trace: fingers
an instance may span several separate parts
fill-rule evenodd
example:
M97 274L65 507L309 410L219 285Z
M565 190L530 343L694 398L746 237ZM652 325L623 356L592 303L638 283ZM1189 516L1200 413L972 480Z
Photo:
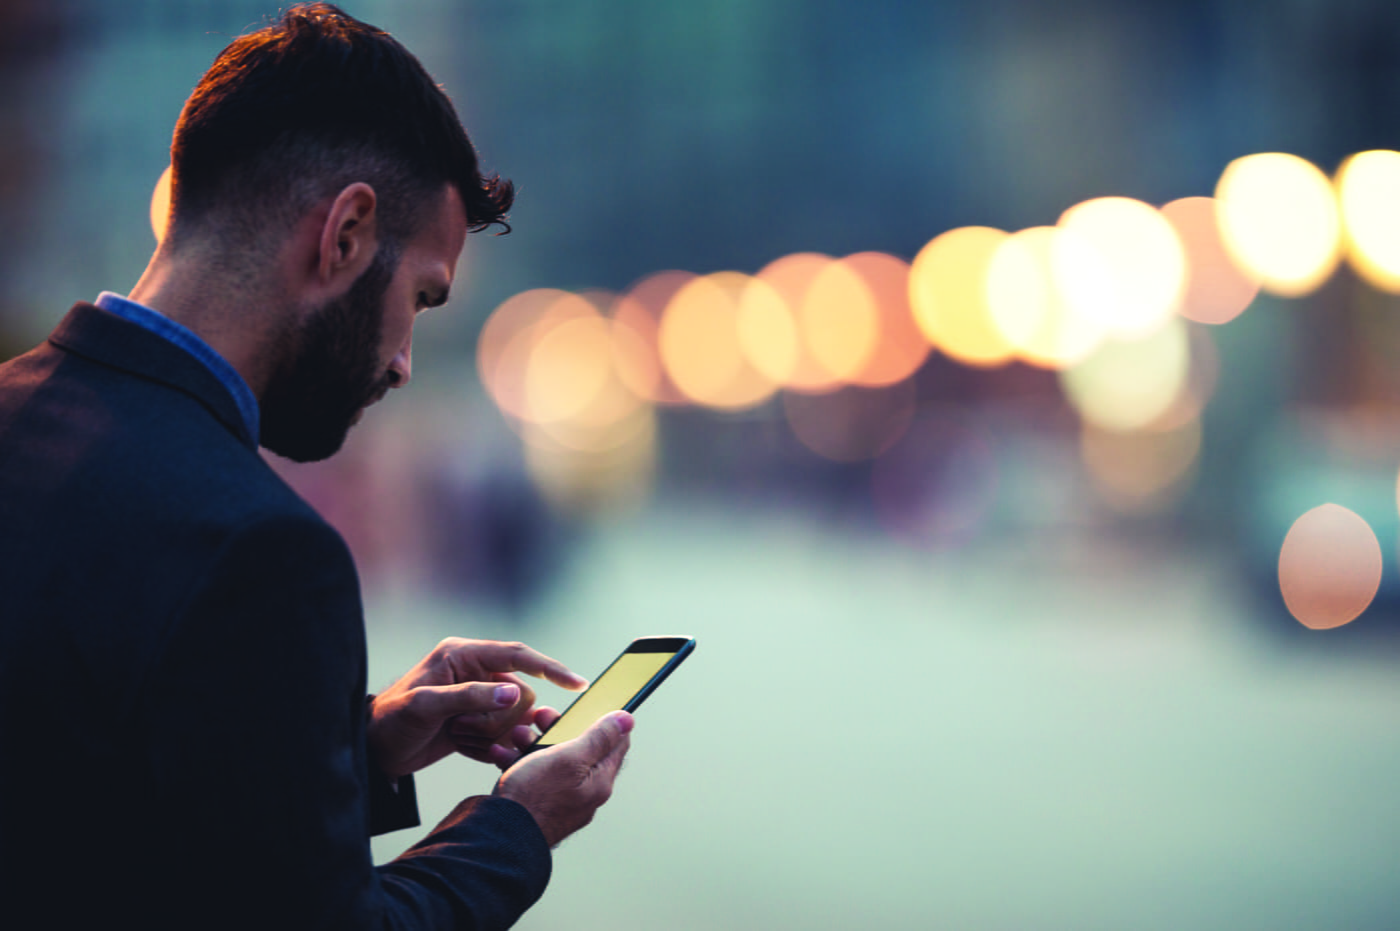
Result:
M513 727L509 733L492 748L492 762L496 763L502 770L506 769L520 758L524 751L531 747L539 736L539 731L525 722Z
M520 758L520 751L509 749L500 745L493 744L489 749L485 761L504 771Z
M503 642L449 639L440 643L438 649L448 661L474 663L491 672L498 673L518 672L540 677L571 690L578 690L587 686L587 680L575 673L562 663L518 642ZM459 681L472 677L465 674L459 677Z
M480 720L473 718L459 718L454 720L449 728L449 733L457 752L472 759L493 764L502 770L509 768L538 737L541 731L560 716L553 708L543 707L531 710L506 732L494 738L480 736Z
M458 686L420 688L413 697L421 703L417 712L430 722L435 722L458 752L478 760L486 760L492 743L509 744L509 735L513 727L530 719L534 694L530 689L512 683L469 683Z
M539 706L533 710L531 723L541 732L549 729L561 717L561 713L552 707L548 706Z

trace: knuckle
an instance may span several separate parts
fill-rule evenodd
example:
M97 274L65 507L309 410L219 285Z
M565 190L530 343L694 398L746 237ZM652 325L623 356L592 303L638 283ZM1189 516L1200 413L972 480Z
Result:
M462 638L456 637L447 637L440 641L434 649L433 654L438 657L442 657L452 653L466 644L468 642Z
M593 795L593 801L594 807L600 806L607 802L611 797L613 790L613 782L609 779L599 781Z

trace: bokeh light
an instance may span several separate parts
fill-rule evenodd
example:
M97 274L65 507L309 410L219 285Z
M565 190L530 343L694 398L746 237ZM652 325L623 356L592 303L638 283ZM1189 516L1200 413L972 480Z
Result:
M998 366L1012 360L1013 346L995 325L987 297L987 272L993 256L1010 234L990 227L963 227L941 234L922 248L912 263L909 280L909 301L916 323L928 342L950 357L965 364L984 367Z
M1303 296L1318 288L1335 270L1341 254L1341 227L1336 195L1332 183L1319 168L1298 156L1282 153L1263 153L1235 159L1224 169L1215 191L1223 240L1232 258L1270 292L1287 297Z
M801 352L799 324L787 304L774 288L757 279L751 279L746 284L740 297L736 324L740 350L745 359L775 385L786 384L798 366Z
M825 254L804 252L789 254L773 261L758 271L754 277L773 289L780 297L792 318L797 336L796 361L782 385L793 390L816 393L834 390L842 383L831 369L821 363L814 353L806 327L809 319L804 315L803 308L814 285L821 275L835 260Z
M1308 511L1294 522L1283 542L1279 559L1279 584L1284 601L1291 614L1302 624L1313 629L1330 629L1349 623L1366 610L1378 591L1382 573L1382 557L1379 543L1372 529L1360 515L1340 505L1328 503Z
M658 372L651 345L629 325L602 312L615 304L615 297L607 292L572 293L555 289L535 289L518 294L500 305L487 320L478 341L478 372L491 397L524 442L527 469L536 486L561 510L582 511L619 505L645 497L655 465L656 427L652 401L633 386L655 386Z
M1061 373L1060 380L1068 400L1084 420L1102 429L1123 432L1145 428L1166 414L1183 395L1190 372L1190 342L1185 322L1174 316L1148 337L1131 341L1113 340L1104 343L1088 358Z
M487 321L478 343L479 370L490 394L511 423L529 424L553 436L560 443L579 450L609 449L621 444L635 428L629 424L649 402L630 388L629 383L646 382L643 372L653 364L644 341L628 327L603 316L596 305L582 295L547 288L524 292L502 304ZM596 292L593 298L606 301L609 296Z
M171 189L172 167L168 165L159 177L154 189L150 206L150 220L155 238L158 244L163 241L168 227L171 202Z
M879 313L873 292L861 274L844 260L837 260L828 264L817 273L799 307L799 342L806 347L815 361L837 382L848 383L854 380L865 368L881 338Z
M1104 324L1083 312L1085 305L1108 301L1109 278L1103 258L1092 245L1071 231L1050 227L1035 227L1012 234L995 250L987 269L987 296L993 322L1019 359L1040 367L1059 369L1076 364L1091 354L1104 338ZM1068 301L1062 283L1067 278L1074 280L1075 302ZM1090 297L1093 288L1101 289L1101 294Z
M557 393L541 406L555 416L546 419L542 410L526 422L564 447L585 452L607 452L629 445L652 418L652 405L629 390L619 376L617 337L626 334L603 326L592 326L589 320L568 321L554 330L538 345L531 361L531 379L540 371L548 371L548 361L541 358L547 343L566 338L575 344L567 352L575 357L569 361L576 372L581 372L584 388L572 402L565 404L560 389L566 386L556 382L550 386ZM586 353L593 358L580 358Z
M614 317L609 320L613 368L622 385L638 399L653 403L664 393L662 369L654 338L648 339L631 326L627 321Z
M528 357L525 381L525 418L533 422L543 424L567 419L588 408L603 391L612 376L612 345L609 323L600 316L582 315L562 322L537 336Z
M809 449L825 458L843 462L852 462L876 458L892 446L907 430L914 416L916 397L913 383L905 381L888 386L875 388L848 386L832 392L816 395L794 392L783 392L783 407L788 422L795 436Z
M559 289L541 288L520 292L498 306L486 320L477 342L477 372L489 394L503 413L526 420L530 417L527 381L530 360L537 339L556 324L575 317L597 317L597 309L584 298Z
M646 352L655 362L651 372L637 372L646 379L636 384L629 381L629 387L651 402L666 405L688 404L689 400L674 384L659 362L658 334L661 320L667 305L679 290L697 277L694 273L680 270L665 270L645 276L626 290L613 305L612 316L617 323L628 328L641 340ZM624 372L624 377L631 378L633 373Z
M1240 268L1230 256L1222 240L1216 200L1210 197L1186 197L1168 203L1162 209L1162 215L1172 224L1185 248L1187 259L1187 285L1179 306L1179 313L1188 320L1208 324L1224 324L1234 319L1249 307L1259 292L1259 282Z
M1400 293L1400 151L1374 150L1355 154L1346 160L1338 171L1337 187L1346 240L1348 261L1365 280L1387 292Z
M871 251L854 254L842 260L843 264L862 277L873 298L879 321L878 326L879 337L863 368L849 380L854 384L870 387L891 385L912 375L926 359L931 348L915 321L910 305L909 288L910 264L897 257L884 253Z
M1373 150L1346 160L1333 186L1316 166L1295 156L1271 152L1237 159L1223 171L1214 197L1184 197L1159 209L1128 197L1097 197L1066 209L1056 224L1009 233L988 227L956 228L929 241L910 264L886 252L859 252L841 259L810 251L782 256L752 276L730 271L700 276L676 269L645 276L621 294L532 289L505 301L484 325L478 345L479 373L489 393L528 446L541 481L598 499L612 477L654 467L657 404L697 404L729 412L755 407L783 390L781 410L795 437L815 454L838 461L878 460L897 448L916 415L914 377L934 349L967 366L992 368L1013 360L1056 371L1066 399L1080 417L1080 455L1103 500L1122 513L1151 513L1174 504L1194 473L1202 445L1200 416L1214 389L1220 360L1205 330L1186 323L1223 324L1238 317L1264 288L1285 296L1306 294L1330 274L1341 257L1343 236L1358 271L1382 289L1400 290L1400 152ZM152 200L152 224L160 236L158 198L169 189L166 175Z
M1064 212L1057 224L1061 229L1075 234L1100 255L1103 263L1074 261L1079 254L1076 250L1060 250L1056 256L1071 262L1057 269L1057 279L1064 298L1074 304L1080 313L1097 321L1109 336L1130 339L1149 334L1178 309L1186 281L1186 253L1172 224L1150 205L1127 197L1103 197L1083 202Z
M683 286L668 303L661 321L658 342L663 365L680 391L697 403L719 409L737 410L754 406L770 397L778 386L749 360L741 339L741 317L748 289L758 287L757 297L747 296L748 301L758 300L765 305L771 305L767 285L739 272L719 272L697 278Z

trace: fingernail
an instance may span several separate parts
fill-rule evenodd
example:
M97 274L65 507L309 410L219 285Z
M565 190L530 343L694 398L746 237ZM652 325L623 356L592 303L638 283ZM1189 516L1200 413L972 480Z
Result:
M514 703L518 699L519 693L519 689L516 685L510 684L504 684L496 687L494 694L494 698L498 706L508 706Z
M635 724L635 720L631 715L624 712L615 712L613 716L619 728L620 733L625 736L630 733Z

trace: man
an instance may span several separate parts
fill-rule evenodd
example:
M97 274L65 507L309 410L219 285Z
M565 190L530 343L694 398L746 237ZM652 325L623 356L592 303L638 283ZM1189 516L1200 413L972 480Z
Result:
M172 147L173 187L169 229L133 292L75 306L46 343L0 368L0 877L6 926L54 928L506 928L544 891L551 847L588 822L610 793L633 721L617 712L574 741L515 763L520 748L557 713L536 706L520 672L578 689L584 682L561 664L522 645L449 639L385 693L367 701L364 633L355 568L342 541L257 455L258 444L299 461L331 456L365 408L411 377L411 332L416 313L445 302L466 233L501 222L513 196L509 183L484 177L453 109L414 57L384 33L320 2L291 9L275 24L232 42L200 81L180 117ZM368 834L417 822L410 774L454 751L504 768L492 796L469 799L396 862L373 868Z

